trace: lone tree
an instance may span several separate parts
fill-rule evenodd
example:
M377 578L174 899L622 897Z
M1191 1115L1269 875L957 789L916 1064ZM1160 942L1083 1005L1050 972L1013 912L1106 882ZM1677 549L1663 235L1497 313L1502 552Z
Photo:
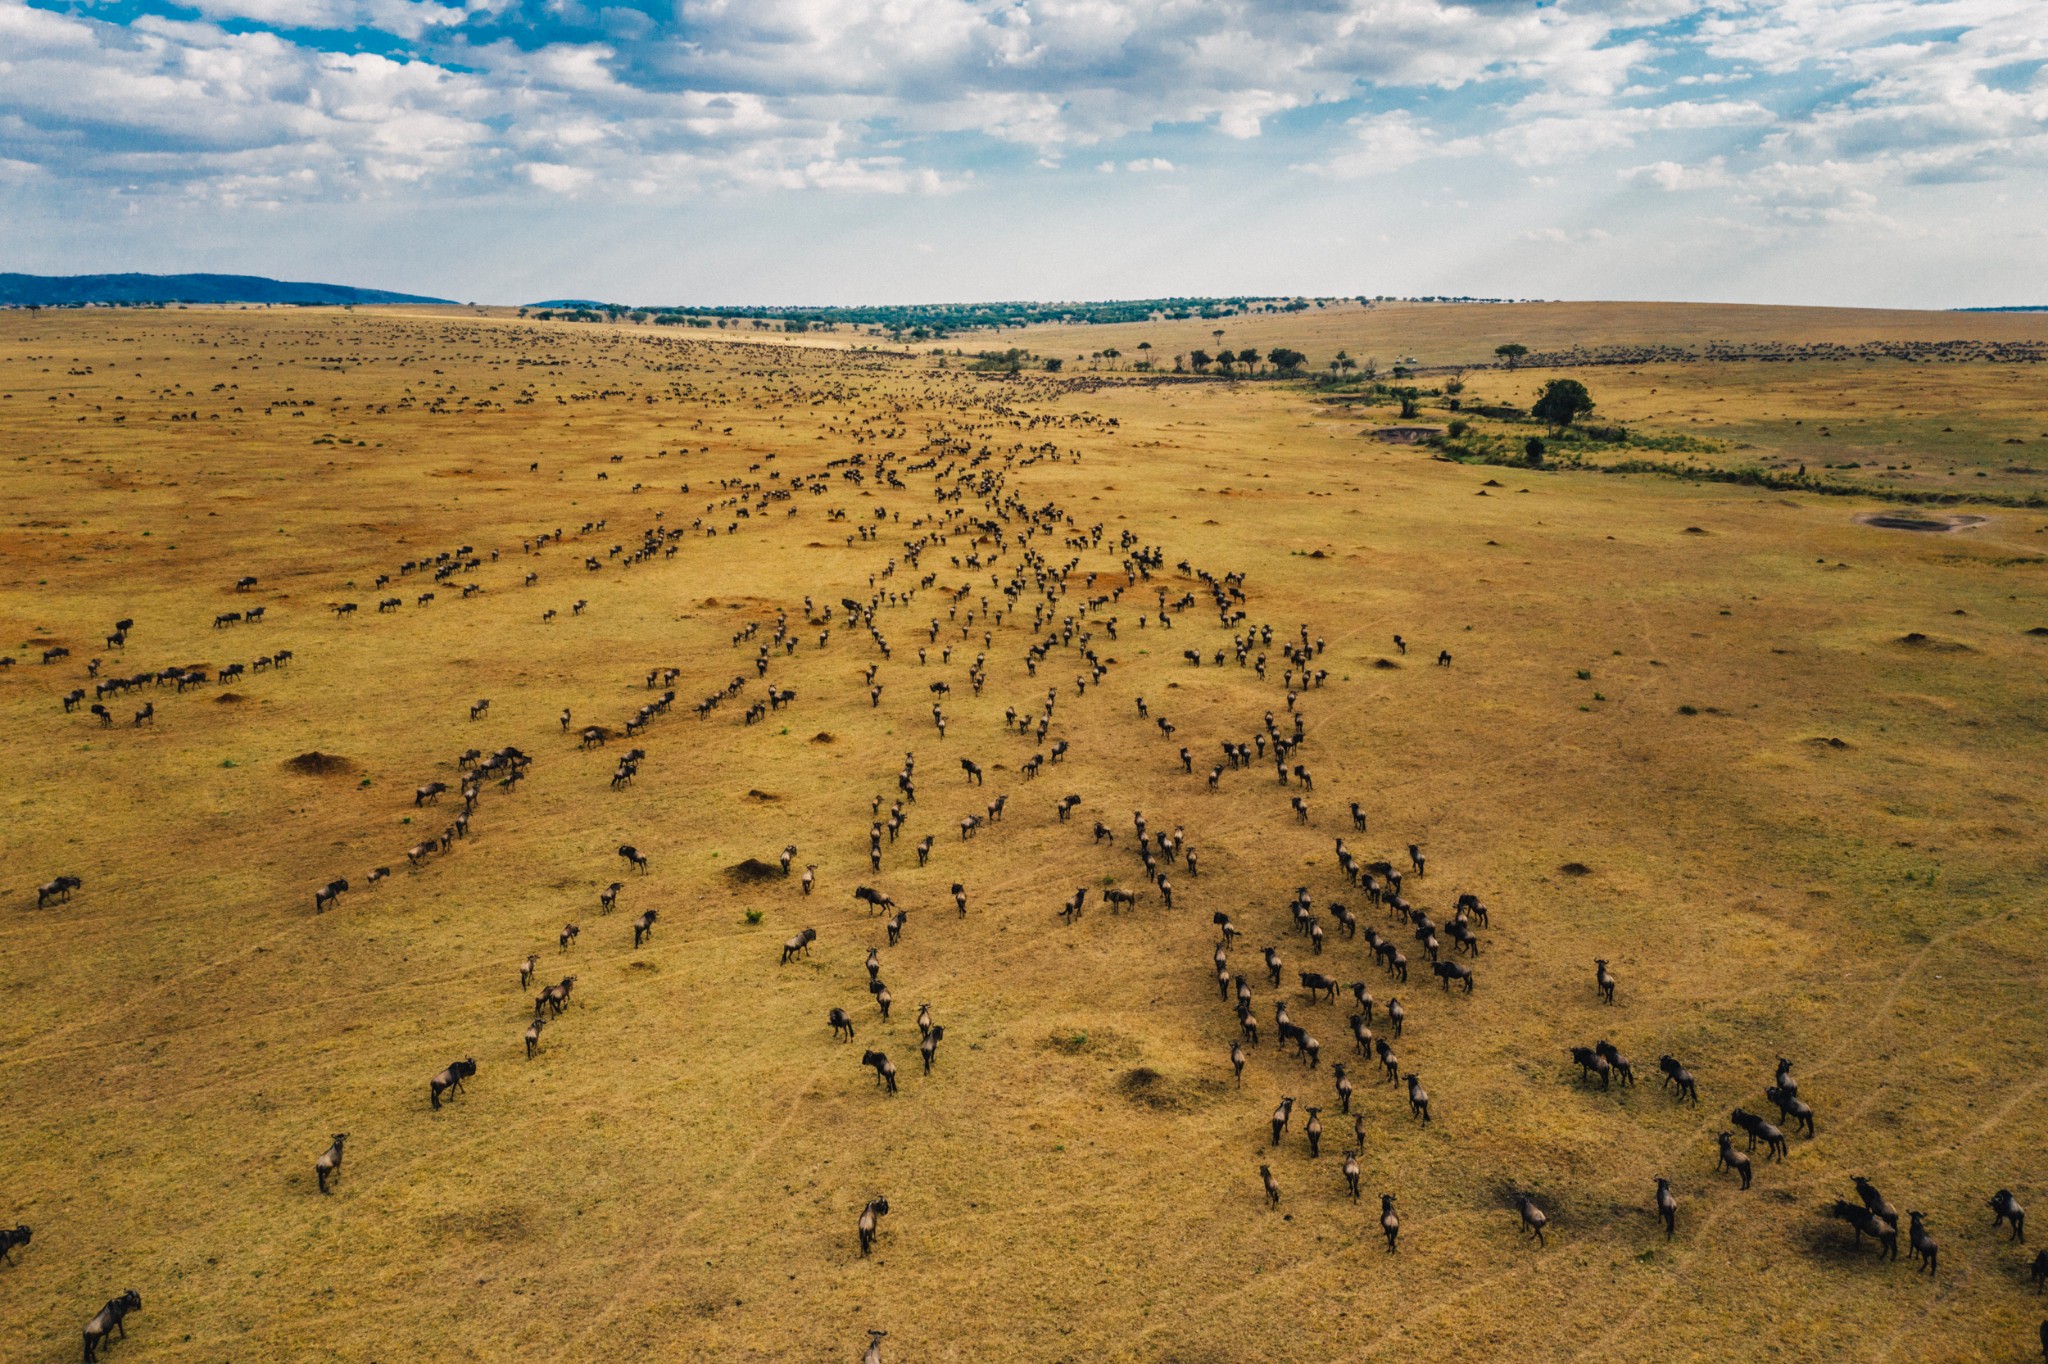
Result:
M1267 359L1276 369L1284 373L1295 373L1306 363L1307 358L1304 353L1286 347L1276 347L1269 351Z
M1593 411L1594 403L1584 385L1574 379L1553 379L1547 383L1531 408L1532 414L1556 427L1564 427Z
M1525 345L1518 343L1507 343L1496 347L1494 354L1506 361L1507 367L1511 369L1515 368L1518 361L1529 353L1529 348Z

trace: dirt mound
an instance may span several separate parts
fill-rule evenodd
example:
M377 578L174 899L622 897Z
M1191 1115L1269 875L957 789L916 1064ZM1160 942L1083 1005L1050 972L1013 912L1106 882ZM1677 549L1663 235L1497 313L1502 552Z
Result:
M1572 861L1561 865L1558 870L1563 874L1576 877L1591 874L1592 869L1584 863L1576 861Z
M749 858L725 870L725 875L730 879L741 884L755 884L773 879L780 879L782 875L779 866L754 858Z
M1899 637L1895 642L1903 646L1936 652L1957 653L1975 652L1969 646L1960 642L1941 638L1914 631Z
M216 704L225 704L240 703L246 699L241 693L225 692L215 698Z
M751 801L759 803L772 803L780 800L780 796L757 789L750 789L746 794L745 799Z
M811 743L828 745L836 742L836 736L828 731L821 731L812 737Z
M1821 737L1817 736L1804 741L1810 746L1843 750L1853 746L1836 736Z
M1399 668L1401 665L1389 658L1381 657L1374 662L1373 667L1384 670Z
M349 775L355 773L358 769L356 764L347 758L314 750L286 760L281 765L287 770L298 774L316 776Z
M1187 1106L1180 1094L1158 1071L1146 1066L1139 1066L1125 1072L1117 1082L1119 1091L1132 1102L1157 1111L1177 1111Z
M2048 637L2048 626L2036 626L2025 631L2026 635L2037 637Z
M1682 533L1692 535L1705 535L1710 533L1698 526L1687 526Z
M1990 518L1980 515L1939 515L1927 513L1889 512L1866 514L1853 518L1861 524L1873 527L1928 533L1941 533L1967 529L1984 523Z

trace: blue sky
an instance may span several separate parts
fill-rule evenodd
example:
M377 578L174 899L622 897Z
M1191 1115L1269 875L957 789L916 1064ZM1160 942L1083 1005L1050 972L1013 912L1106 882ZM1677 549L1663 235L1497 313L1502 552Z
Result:
M605 5L595 0L0 0L0 270L232 270L363 284L497 302L570 295L648 302L837 302L1257 293L1438 293L1930 306L2048 302L2048 2L2033 0L684 0Z

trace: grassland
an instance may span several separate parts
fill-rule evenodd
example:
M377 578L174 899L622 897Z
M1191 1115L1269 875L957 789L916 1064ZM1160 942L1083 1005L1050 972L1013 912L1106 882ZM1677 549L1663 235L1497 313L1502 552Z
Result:
M0 846L0 1222L36 1228L0 1281L8 1359L73 1359L83 1319L123 1287L145 1299L112 1359L852 1359L875 1326L892 1361L1374 1358L2023 1359L2037 1346L2029 1252L1989 1230L1992 1190L2043 1202L2043 746L2043 513L1995 508L1971 531L1922 536L1859 525L1853 500L1663 479L1464 466L1361 437L1371 420L1299 387L979 378L917 360L492 316L201 312L0 317L1 647ZM1285 909L1298 886L1395 932L1336 871L1335 837L1369 858L1428 849L1407 897L1443 919L1461 890L1492 906L1470 997L1391 982L1339 934L1313 964ZM1793 375L1706 435L1761 444L1789 418L1947 467L1932 433L2010 449L2029 402L1894 410L1895 374L1860 363ZM1345 1198L1328 1065L1349 1051L1343 1014L1291 987L1311 964L1408 1006L1401 1056L1435 1099L1428 1126L1355 1059L1366 1203ZM1792 1057L1819 1129L1742 1193L1714 1169L1714 1136L1735 1104L1760 1112L1776 1057ZM1311 820L1298 824L1269 768L1203 774L1287 705L1279 646L1305 624L1329 678L1301 695ZM1820 1213L1860 1173L1931 1220L1940 1276L1880 1263ZM455 813L411 798L471 746L533 755L518 789L483 788L470 837L413 871L402 852ZM110 698L111 729L58 697L101 676L277 652L292 664L203 689ZM1597 375L1595 395L1632 421L1691 429L1725 370ZM1214 912L1233 915L1267 1039L1235 1086L1211 962ZM584 752L556 716L621 728L661 665L682 673L633 783L607 789L622 741ZM1072 645L1026 671L1041 583L1025 556L1026 509L1051 508L1027 541L1069 615L1108 669L1082 692ZM1206 657L1232 641L1188 567L1243 574L1248 625L1272 624L1268 675ZM1166 910L1131 850L1134 809L1201 852ZM869 882L911 911L901 945L881 949L896 1015L876 1017L861 961L882 932L850 894ZM1421 309L1382 351L1469 359L1501 334ZM1632 1055L1645 1084L1605 1095L1579 1084L1565 1050L1604 1036ZM529 1063L518 961L579 983ZM867 828L914 751L919 800L871 873ZM1034 780L1003 710L1040 711L1072 753ZM1281 1095L1325 1107L1324 1154L1266 1137ZM1135 913L1054 917L1076 886L1146 889ZM1276 997L1324 1043L1317 1072L1270 1045ZM793 842L820 890L731 874ZM464 1094L430 1112L426 1078L461 1055L480 1063ZM1083 611L1127 580L1123 533L1164 555L1154 579ZM1546 1250L1519 1236L1509 1194L1533 1191L1553 1219ZM399 566L465 545L479 562L436 587ZM857 1257L853 1219L876 1192L893 1204L872 1259ZM311 1161L338 1130L352 1134L335 1194L316 1193ZM1697 1112L1653 1084L1663 1052L1698 1074ZM948 1029L931 1077L916 1064L918 1003ZM861 1044L885 1047L903 1072L894 1099L857 1062ZM1383 1253L1373 1194L1398 1194L1402 1251ZM1655 1175L1682 1199L1672 1242L1649 1214ZM63 872L85 880L68 904L35 909L35 885ZM982 597L1023 570L1019 609L989 623ZM956 822L1007 792L1006 818L963 841ZM805 924L821 935L809 960L778 968L781 942ZM888 658L838 603L874 599ZM752 726L740 714L771 683L797 698ZM2040 320L1991 316L1911 324L2025 331ZM798 647L751 666L784 611ZM700 722L690 707L739 675L744 689ZM316 917L311 891L339 875L356 888ZM1776 323L1856 337L1865 316ZM1287 956L1286 989L1265 985L1257 947ZM1621 978L1612 1009L1592 989L1595 956ZM830 1040L831 1006L853 1012L859 1044ZM623 562L657 525L675 554ZM1510 400L1538 376L1470 376ZM257 605L266 621L214 629L215 615ZM1255 1171L1266 1161L1284 1194L1269 1214ZM628 925L648 907L662 917L637 952ZM307 776L291 760L317 750L344 765ZM1158 621L1157 589L1197 603Z

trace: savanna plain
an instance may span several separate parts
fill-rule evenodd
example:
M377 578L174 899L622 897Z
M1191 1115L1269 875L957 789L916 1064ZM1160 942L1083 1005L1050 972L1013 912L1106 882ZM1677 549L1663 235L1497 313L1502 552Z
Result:
M1993 1225L1992 1194L2048 1206L2042 854L2048 389L2039 318L1526 305L1366 309L1231 323L1309 352L1417 360L1413 390L1090 368L1109 331L1004 339L1069 359L1066 371L972 372L960 357L429 310L0 313L0 1061L0 1224L34 1228L0 1268L0 1357L69 1361L98 1305L132 1287L143 1302L104 1354L125 1360L858 1359L875 1330L893 1361L1363 1359L2029 1360L2041 1350L2033 1245ZM1611 467L1615 447L1559 442L1531 468L1515 406L1564 374L1667 463L1777 470L1779 487ZM1898 1261L1830 1212L1860 1175L1900 1212ZM1749 1188L1718 1161L1736 1107L1785 1128L1786 1155L1755 1147ZM1453 448L1373 433L1456 421L1493 443ZM1571 1052L1607 1040L1638 1081L1591 1081ZM1815 1122L1810 1136L1766 1097L1783 1057ZM1770 362L1705 354L1715 337L1810 348ZM1354 1042L1357 981L1400 1078ZM1239 975L1260 1035L1234 1073ZM1932 1276L1907 1251L1909 1210L1940 1248ZM1988 343L1914 355L1859 346L1905 339ZM1472 987L1434 973L1419 914ZM1697 1106L1659 1082L1663 1056L1694 1076ZM476 1072L434 1103L428 1081L463 1058ZM341 1132L345 1158L322 1194L314 1162ZM864 1255L855 1224L874 1198L889 1204ZM1405 954L1406 981L1381 964L1366 930ZM1669 1237L1652 1201L1661 1176L1678 1199ZM1495 345L1520 341L1535 368L1495 364ZM919 1006L944 1033L924 1063Z

